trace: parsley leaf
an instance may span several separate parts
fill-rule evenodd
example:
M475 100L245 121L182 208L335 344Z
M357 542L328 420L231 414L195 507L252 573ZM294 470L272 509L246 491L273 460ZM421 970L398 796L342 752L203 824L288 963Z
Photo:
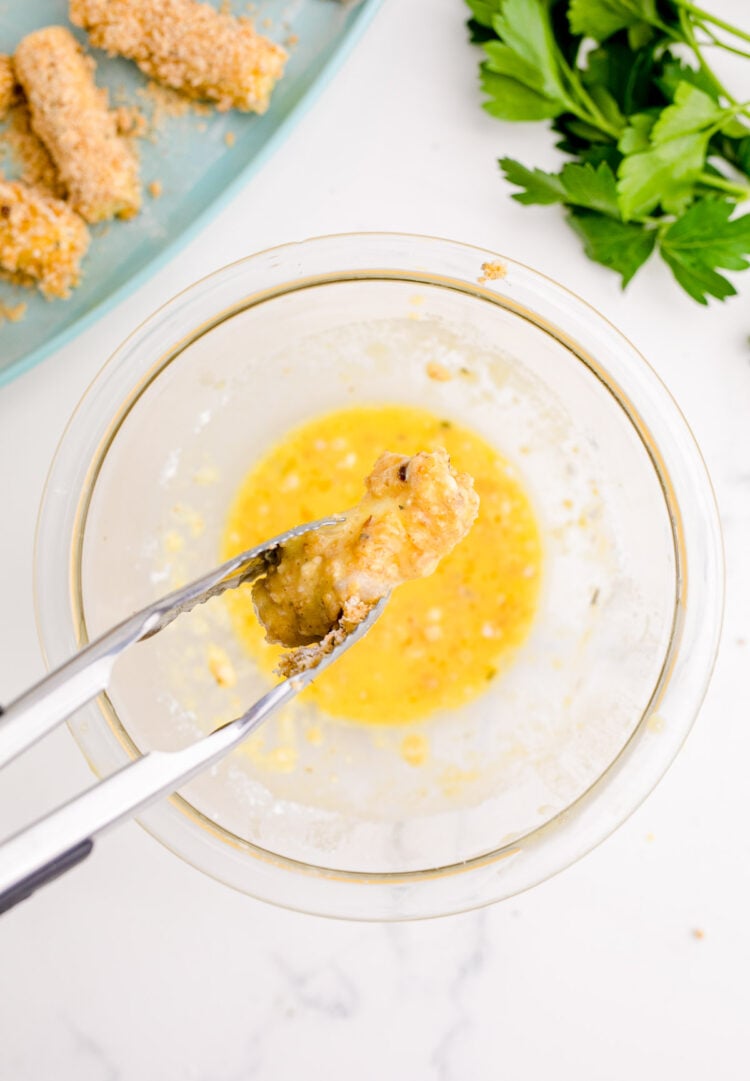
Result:
M613 171L606 162L602 162L595 168L590 164L579 165L574 163L568 163L562 169L561 178L566 194L565 202L598 211L614 218L620 218L616 180Z
M560 71L558 54L549 18L548 5L544 0L504 0L499 13L494 18L493 25L499 36L506 45L537 72L540 87L549 98L565 99L565 94Z
M565 190L559 176L538 169L530 170L517 161L507 157L498 161L507 180L512 184L525 189L512 195L513 199L525 205L545 205L564 202Z
M623 219L630 220L647 215L659 205L668 213L681 213L692 200L694 186L702 171L706 156L708 133L695 133L676 138L638 153L631 153L624 158L618 170L618 190L620 207Z
M495 36L493 29L473 18L467 21L467 26L469 33L469 38L472 43L481 45L489 40L493 40Z
M496 40L484 44L484 50L487 56L485 68L493 72L513 78L529 87L544 93L543 79L537 68L506 44Z
M569 21L573 33L593 38L597 41L604 41L619 30L635 28L644 23L651 24L658 22L655 0L571 0L569 11Z
M741 170L750 177L750 136L746 136L740 140L736 147L736 155L735 160L737 168Z
M750 133L739 139L726 137L721 133L713 138L709 146L709 155L717 154L726 159L734 168L750 177Z
M656 115L644 112L632 115L629 119L629 123L623 132L618 142L618 148L624 155L636 153L649 149L651 131L656 121Z
M591 211L573 208L568 215L569 223L582 239L586 256L620 274L623 288L627 285L637 271L649 257L655 247L656 231L640 224L622 222Z
M680 83L690 83L718 102L719 96L715 82L704 70L692 68L680 60L669 58L662 65L661 72L656 81L659 86L668 98L672 100Z
M489 114L500 119L519 121L531 121L556 117L566 108L563 103L549 98L515 79L494 72L485 64L481 72L480 82L483 90L489 98L483 106Z
M501 0L466 0L468 6L472 13L473 17L476 22L485 27L492 27L492 23L495 16L499 11L501 6Z
M713 98L689 83L680 81L674 90L674 103L663 110L652 130L651 140L654 145L662 144L674 138L700 131L721 122L727 113Z
M701 199L696 202L682 217L667 228L660 240L660 253L671 269L677 281L698 303L707 304L707 295L722 300L736 293L736 288L716 269L743 270L750 266L747 256L750 255L750 214L731 219L735 204L725 200Z
M646 215L660 205L665 212L678 214L685 210L693 199L695 186L704 170L711 128L720 123L727 113L716 101L690 83L680 81L675 90L673 104L664 108L649 131L649 122L641 114L630 118L630 124L619 140L618 148L626 155L618 170L620 205L623 218L629 220Z
M495 7L491 19L493 29L500 40L486 41L483 47L487 58L482 66L481 84L489 99L484 106L491 115L503 119L522 121L555 118L567 110L570 104L564 86L546 0L495 0L494 5L487 2L486 7ZM482 8L482 18L489 18L489 12Z
M587 57L583 77L587 87L592 88L599 84L608 89L626 116L654 105L663 106L663 96L654 86L653 77L657 64L654 44L639 49L635 54L618 34L590 52Z
M616 178L608 162L602 161L596 167L589 163L581 164L567 163L559 174L548 173L538 169L530 170L512 158L502 158L499 163L508 182L524 189L511 197L525 205L546 205L558 203L590 209L615 218L619 218Z

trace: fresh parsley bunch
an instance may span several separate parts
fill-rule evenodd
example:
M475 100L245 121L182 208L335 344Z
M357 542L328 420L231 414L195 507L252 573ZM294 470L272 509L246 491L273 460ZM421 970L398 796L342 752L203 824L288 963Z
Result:
M485 51L480 75L488 112L499 119L517 121L549 120L560 138L556 145L573 157L557 174L529 168L508 157L499 162L507 179L522 190L512 196L522 204L562 204L589 257L621 274L623 288L657 247L680 285L698 302L706 305L708 295L723 300L737 291L718 269L742 270L750 266L750 214L735 216L736 205L750 197L750 101L737 101L717 77L706 59L709 48L717 46L750 59L750 35L684 0L466 0L472 13L469 25L472 37Z

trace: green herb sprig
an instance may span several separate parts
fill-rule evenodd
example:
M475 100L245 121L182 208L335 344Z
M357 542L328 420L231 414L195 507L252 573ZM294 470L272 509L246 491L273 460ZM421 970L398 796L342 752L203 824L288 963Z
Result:
M710 49L721 48L750 60L750 34L684 0L466 0L472 14L469 24L472 39L484 49L480 83L487 97L484 107L492 116L509 121L549 121L560 138L556 145L572 158L556 173L529 168L506 156L499 163L508 181L520 190L512 197L524 205L562 204L589 257L619 273L625 287L656 248L681 286L698 302L706 305L708 296L723 300L737 291L719 269L738 271L750 267L750 214L736 215L738 204L750 198L750 102L737 100L717 77L707 58Z

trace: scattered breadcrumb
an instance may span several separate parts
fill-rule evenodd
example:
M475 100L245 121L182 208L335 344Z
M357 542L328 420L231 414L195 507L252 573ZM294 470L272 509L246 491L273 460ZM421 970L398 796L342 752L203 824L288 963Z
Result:
M72 23L87 30L93 45L104 49L111 55L122 55L134 60L147 75L194 98L213 100L220 112L233 107L246 111L263 112L267 109L273 87L283 72L286 54L282 48L257 33L248 20L235 17L196 0L70 0L69 12Z
M142 111L134 105L121 105L114 110L118 133L129 138L144 138L148 131L148 122Z
M0 323L6 321L16 323L23 319L27 309L27 304L23 302L13 305L9 305L0 300Z
M149 136L152 141L156 141L156 133L163 125L165 119L184 116L191 111L191 102L176 91L152 81L145 86L137 89L136 93L143 101L150 113L150 129Z
M454 374L441 363L434 361L430 361L426 366L426 372L429 378L435 381L444 382L452 380Z
M499 280L505 278L507 274L507 266L501 262L486 262L481 265L482 275L478 279L478 283L482 284L489 280Z
M59 26L49 26L28 34L19 44L14 55L16 75L29 103L32 127L45 144L65 186L70 205L89 222L99 222L115 216L132 217L140 208L140 188L136 158L127 142L118 135L115 114L108 109L106 91L97 87L93 79L94 61L86 55L68 30Z
M85 223L66 203L52 198L18 181L10 182L0 181L0 267L16 281L27 285L36 284L46 297L67 297L80 278L80 263L88 248L89 236Z
M695 928L692 932L693 938L697 940L702 940L705 938L705 934L704 930L699 928Z
M288 48L294 48L298 44L299 40L299 36L295 33L292 33L287 36L285 43Z
M235 133L231 131L227 131L224 137L224 140L227 147L231 148L235 145L236 139Z
M148 185L149 194L154 198L159 198L163 193L163 186L161 180L153 180Z
M9 111L5 128L2 136L4 145L18 169L19 177L23 182L55 198L63 199L67 191L45 146L32 129L30 113L27 105L23 99L19 99Z

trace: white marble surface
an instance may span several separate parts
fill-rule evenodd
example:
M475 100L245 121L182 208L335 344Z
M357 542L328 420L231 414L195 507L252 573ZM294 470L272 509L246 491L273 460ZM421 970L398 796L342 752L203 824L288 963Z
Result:
M0 393L0 505L2 512L0 687L6 701L43 671L32 617L31 548L36 510L51 455L75 402L112 349L154 307L204 273L253 250L314 234L361 229L423 232L477 243L527 262L568 284L607 314L648 356L680 402L706 455L721 506L729 569L725 636L712 689L686 747L654 795L611 840L572 869L528 894L485 911L423 924L388 926L335 923L279 911L231 892L187 867L131 824L107 839L87 864L0 920L0 1081L263 1081L403 1078L412 1081L489 1081L497 1078L569 1081L746 1079L750 878L747 838L747 764L750 759L747 676L750 653L750 371L748 278L744 297L705 311L680 294L656 262L622 295L615 278L586 260L555 209L523 210L509 199L493 162L503 152L540 164L553 158L541 126L501 126L478 109L474 54L465 41L459 0L386 0L368 35L297 131L251 184L180 257L76 342ZM88 770L67 732L61 730L0 777L0 819L3 833L88 782ZM743 0L711 5L741 19Z

